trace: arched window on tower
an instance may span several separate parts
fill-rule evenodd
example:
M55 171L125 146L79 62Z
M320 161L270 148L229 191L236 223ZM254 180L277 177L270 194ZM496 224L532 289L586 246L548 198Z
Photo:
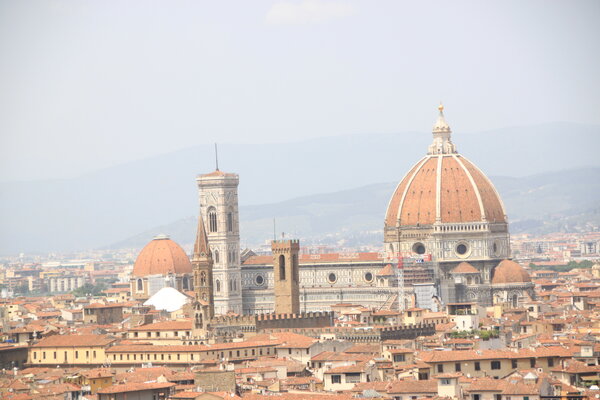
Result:
M206 286L206 274L203 270L203 272L201 272L200 277L200 285L202 286Z
M209 232L213 233L217 232L217 213L215 208L211 207L208 211L209 228Z
M217 279L216 282L216 291L219 292L221 291L221 284L220 280Z
M142 279L138 279L137 282L137 290L138 292L142 292L143 290L143 281Z
M280 280L284 280L286 279L285 266L285 257L283 254L279 256L279 276Z
M219 252L220 251L216 250L214 252L214 261L215 263L219 263Z
M233 232L233 213L230 211L228 211L227 216L227 231L229 232Z

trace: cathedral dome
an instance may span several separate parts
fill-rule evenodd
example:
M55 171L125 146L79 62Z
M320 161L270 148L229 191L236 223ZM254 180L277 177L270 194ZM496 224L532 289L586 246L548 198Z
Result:
M493 273L492 284L499 284L522 283L527 283L531 282L531 278L529 274L517 263L511 260L506 259L500 262L495 268Z
M456 149L450 138L451 131L444 118L442 105L440 107L440 115L433 129L434 140L427 155L413 166L398 185L388 205L385 221L386 227L393 227L433 225L435 223L470 223L475 222L506 223L506 217L500 197L490 180L471 162L456 152Z
M174 274L192 274L192 266L188 257L184 250L176 243L164 235L159 235L146 245L139 254L135 262L132 275L138 277L161 274L161 275Z

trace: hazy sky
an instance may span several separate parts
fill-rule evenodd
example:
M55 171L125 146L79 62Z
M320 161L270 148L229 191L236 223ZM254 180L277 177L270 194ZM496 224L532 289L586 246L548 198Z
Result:
M455 131L479 131L501 127L560 121L600 124L600 1L336 1L314 0L278 1L60 1L56 0L28 1L0 1L0 180L72 177L105 166L202 143L290 141L313 137L372 132L430 131L439 99L445 101L447 118Z

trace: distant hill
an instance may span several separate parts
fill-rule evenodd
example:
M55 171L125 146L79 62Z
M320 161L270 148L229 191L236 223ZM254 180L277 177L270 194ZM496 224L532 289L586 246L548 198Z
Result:
M276 218L277 230L302 239L303 243L319 243L342 244L351 246L378 245L382 243L384 213L396 183L381 183L339 192L300 197L295 199L271 204L240 207L242 245L257 246L273 237L273 218ZM511 233L525 232L540 233L585 230L600 226L600 168L587 168L541 174L522 178L491 177L501 195L511 222ZM196 217L190 217L148 231L112 245L116 248L127 248L142 247L156 234L167 231L175 241L190 245L195 235Z
M214 170L213 145L204 145L190 148L101 170L74 179L0 183L0 255L37 252L84 250L98 247L196 214L198 208L195 175ZM225 144L220 146L220 169L240 173L240 199L243 214L256 215L244 228L246 241L256 240L262 235L252 227L272 230L272 210L262 212L264 204L284 205L289 199L297 210L296 214L280 215L281 230L321 233L338 225L325 217L344 209L353 210L354 204L314 203L311 195L349 190L347 196L355 195L355 188L381 182L398 182L411 165L423 156L431 139L431 132L404 132L395 134L371 134L322 138L296 142L260 145L246 144ZM460 152L475 163L489 176L504 176L523 177L555 170L600 166L596 152L600 145L600 127L567 123L545 124L477 133L454 132L453 138ZM338 213L349 220L341 227L353 232L359 229L381 229L382 215L390 192L381 187L382 198L377 202L374 195L361 200L373 208L354 208L358 213ZM564 194L557 197L557 207L564 203ZM511 215L512 222L521 213L518 208ZM304 196L308 204L293 203ZM373 213L380 213L373 223Z

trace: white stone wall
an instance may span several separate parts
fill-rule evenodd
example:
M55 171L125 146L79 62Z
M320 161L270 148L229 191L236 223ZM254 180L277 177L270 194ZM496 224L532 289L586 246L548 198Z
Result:
M379 287L377 283L377 274L384 265L380 262L362 264L358 263L345 263L300 264L300 311L329 311L332 305L344 302L378 308L384 304L392 295L397 293L397 288L389 286ZM259 312L272 312L274 307L273 278L273 271L272 266L247 266L242 266L244 309L244 313Z

